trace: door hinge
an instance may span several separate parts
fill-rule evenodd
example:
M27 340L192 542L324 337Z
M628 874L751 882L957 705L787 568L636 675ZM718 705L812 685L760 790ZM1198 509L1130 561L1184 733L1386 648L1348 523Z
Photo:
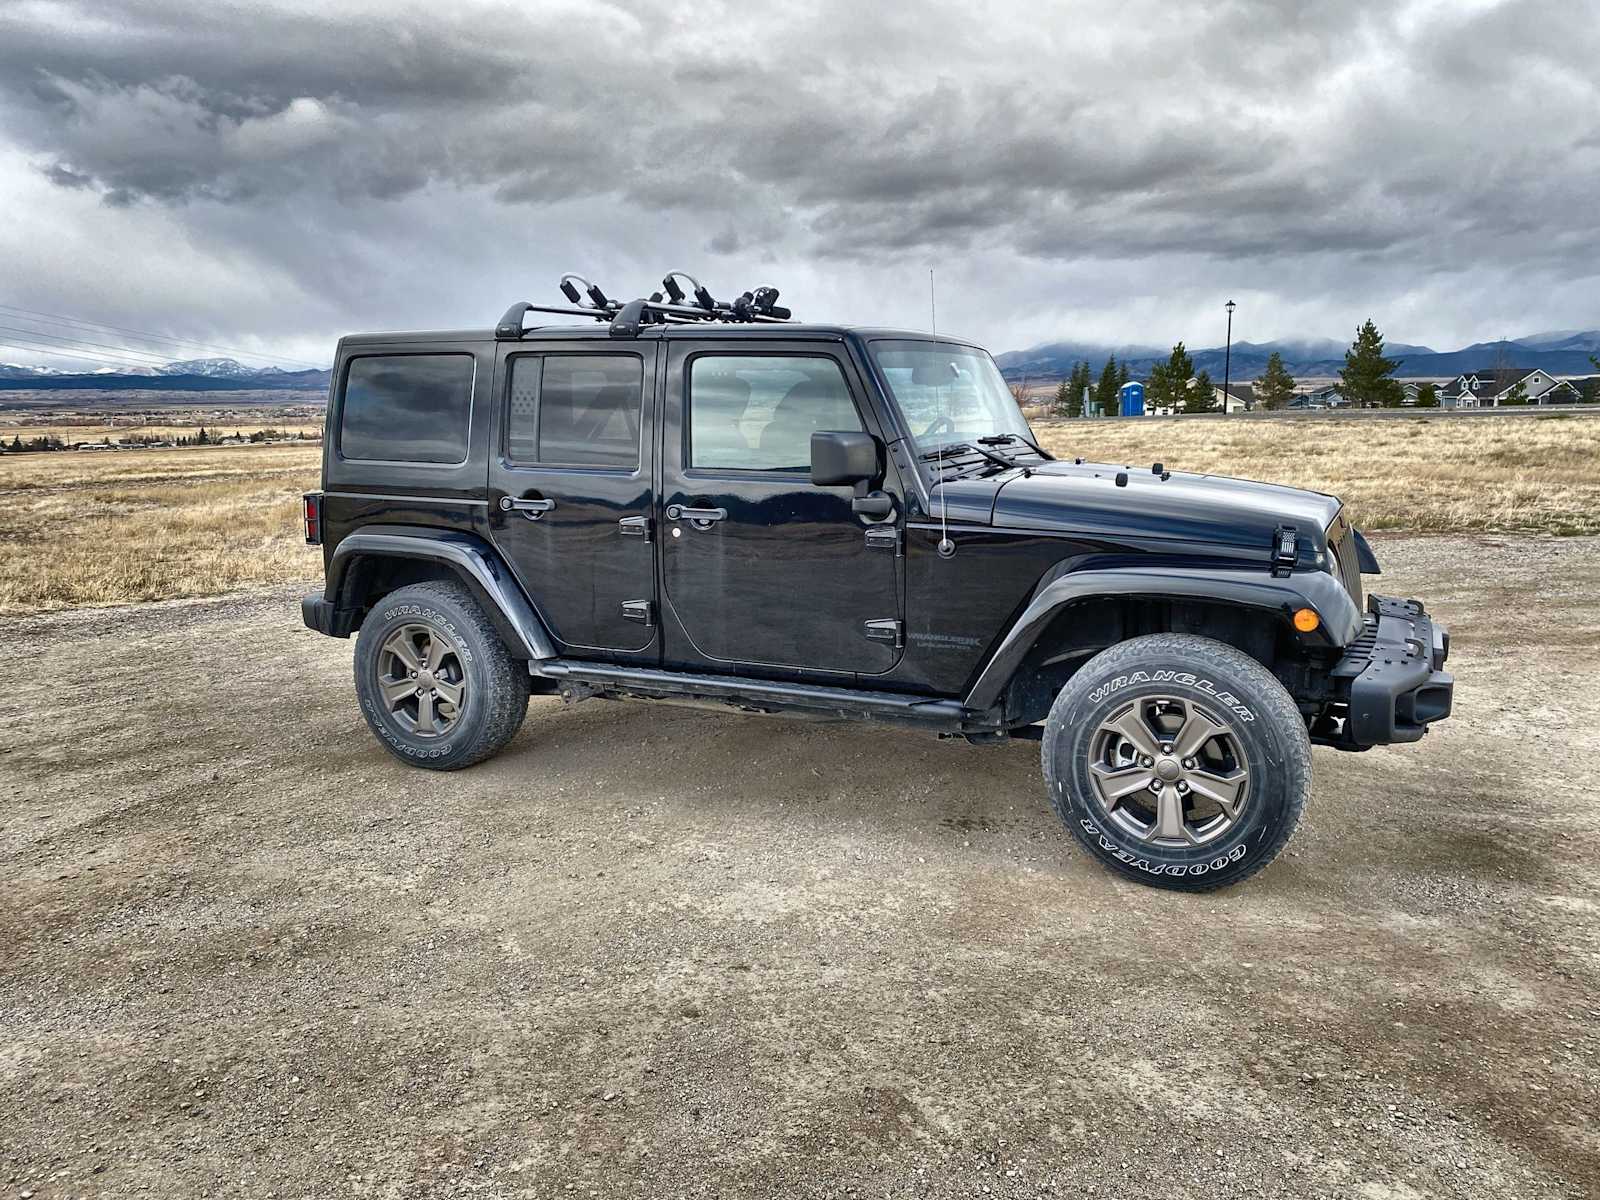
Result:
M653 523L651 518L647 516L630 516L619 519L619 530L622 535L641 537L647 542L653 541Z
M655 610L653 602L646 600L624 601L621 605L621 615L623 619L650 627L655 625Z
M865 542L868 549L884 549L892 551L898 558L902 552L901 530L897 524L869 525L865 531Z
M904 646L903 623L897 619L877 619L865 621L864 635L869 639L891 643L896 649Z

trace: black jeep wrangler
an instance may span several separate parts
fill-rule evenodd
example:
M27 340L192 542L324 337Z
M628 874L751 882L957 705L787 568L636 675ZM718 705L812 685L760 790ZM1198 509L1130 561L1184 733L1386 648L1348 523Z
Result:
M1361 576L1379 565L1337 498L1286 487L1164 470L1057 460L1041 449L987 352L968 342L910 332L794 323L767 288L721 303L688 276L673 274L651 298L620 304L575 275L561 281L570 306L514 305L494 330L350 336L338 344L320 491L305 496L306 540L324 547L326 590L303 600L305 624L337 638L357 632L354 681L366 721L393 755L423 768L461 769L497 752L521 725L530 693L720 703L746 712L894 722L979 743L1037 737L1050 801L1079 842L1111 868L1147 884L1194 891L1237 882L1268 864L1286 844L1307 799L1313 742L1348 750L1419 739L1452 708L1447 634L1416 601L1363 595ZM595 326L523 327L530 311L599 318Z

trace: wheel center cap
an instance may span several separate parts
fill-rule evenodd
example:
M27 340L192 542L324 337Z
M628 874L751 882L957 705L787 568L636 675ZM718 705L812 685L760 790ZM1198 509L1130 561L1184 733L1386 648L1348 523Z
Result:
M1181 776L1181 764L1176 758L1163 756L1156 761L1154 769L1157 776L1163 781L1169 783L1176 781Z

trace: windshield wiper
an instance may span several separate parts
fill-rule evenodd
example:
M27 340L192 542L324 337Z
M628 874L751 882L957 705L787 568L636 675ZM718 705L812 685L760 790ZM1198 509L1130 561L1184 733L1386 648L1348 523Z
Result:
M966 453L975 453L987 459L991 462L1005 469L1017 469L1024 466L980 444L964 443L955 443L924 452L920 457L922 461L933 461Z
M977 439L980 444L987 445L998 445L1013 441L1018 441L1029 447L1043 459L1049 461L1054 461L1053 456L1044 451L1037 443L1021 435L1014 433L1004 433L984 437Z

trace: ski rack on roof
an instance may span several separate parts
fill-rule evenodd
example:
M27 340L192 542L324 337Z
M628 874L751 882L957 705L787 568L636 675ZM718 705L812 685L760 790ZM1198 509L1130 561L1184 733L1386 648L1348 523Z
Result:
M731 323L784 323L792 319L791 310L777 306L778 289L763 286L743 293L731 302L718 301L693 277L682 271L671 271L662 279L663 292L655 292L648 298L622 302L608 298L599 287L573 272L562 276L559 288L571 303L567 306L549 306L520 301L510 307L496 327L496 340L518 340L524 335L523 320L528 312L584 316L609 323L611 337L636 337L643 326L658 324ZM687 295L678 280L688 281L691 291Z

